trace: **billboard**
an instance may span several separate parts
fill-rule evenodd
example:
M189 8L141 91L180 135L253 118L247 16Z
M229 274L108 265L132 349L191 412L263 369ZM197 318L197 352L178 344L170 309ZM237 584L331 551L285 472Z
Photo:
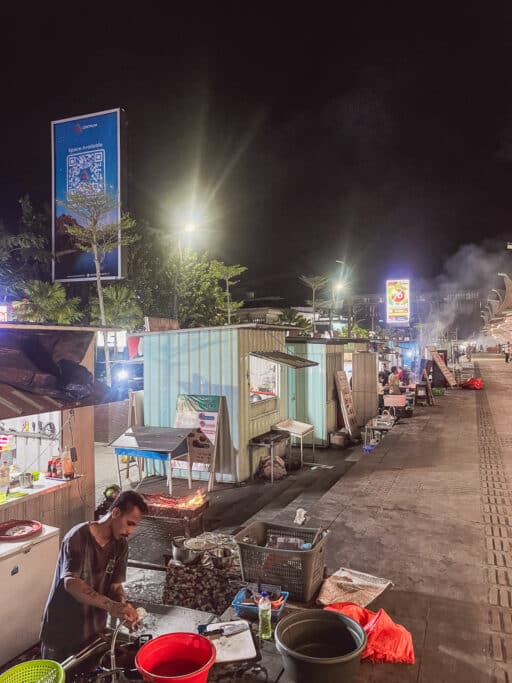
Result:
M410 317L410 281L407 279L399 279L395 280L386 280L386 316L387 324L392 324L409 325Z
M52 222L53 281L88 281L96 277L93 255L80 250L66 229L66 225L80 225L79 218L67 210L63 203L74 194L106 193L117 198L116 205L109 213L100 218L103 223L114 223L120 220L121 208L120 109L106 111L51 122L52 152ZM121 277L121 258L120 247L116 247L105 256L102 265L102 279L117 279Z

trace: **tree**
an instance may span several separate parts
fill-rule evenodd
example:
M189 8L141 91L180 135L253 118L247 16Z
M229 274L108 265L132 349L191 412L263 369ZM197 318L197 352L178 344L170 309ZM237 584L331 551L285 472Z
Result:
M142 326L143 320L143 313L136 293L133 288L125 284L118 283L103 288L103 300L106 325L116 327L121 327L131 332ZM90 302L90 313L91 323L96 324L102 324L101 315L99 304L99 300L96 295Z
M17 319L24 322L41 323L70 324L81 319L82 315L79 308L80 302L80 297L67 298L66 291L60 282L50 283L39 281L31 281L19 286L25 295L22 300L14 301L13 306Z
M329 281L327 277L321 276L311 276L301 275L299 279L307 286L312 290L312 311L313 329L313 333L316 333L316 296L317 292L324 290L327 286Z
M169 246L161 232L152 227L144 221L139 221L136 227L136 233L139 239L128 249L127 260L127 268L129 281L136 293L144 315L162 317L167 317L169 313L169 298L172 284L169 280L167 272Z
M12 295L22 291L22 285L25 279L37 279L38 270L37 265L48 261L48 255L45 250L46 242L45 238L25 232L14 235L8 233L4 226L0 224L0 288L3 300Z
M91 184L84 184L80 192L68 194L66 202L59 202L69 216L73 217L74 221L65 224L66 232L73 238L76 245L81 251L92 254L94 259L96 279L96 286L101 324L107 326L106 320L101 275L101 268L105 258L113 249L133 243L138 237L132 233L137 222L126 213L122 213L120 220L111 220L110 216L117 216L120 207L118 195L105 192L98 192ZM108 344L105 344L106 383L111 387L111 371Z
M172 254L168 262L165 274L168 282L175 288L176 297L178 308L178 318L181 328L204 326L212 326L226 324L227 314L225 294L219 284L219 262L210 262L205 253L200 254L187 249L179 253ZM231 302L232 311L237 302Z
M350 329L348 325L343 325L340 331L340 336L345 337L351 336L355 338L362 338L366 339L370 337L370 332L355 322Z
M234 279L246 271L247 271L247 267L239 265L227 265L219 261L212 261L211 264L216 277L220 280L225 283L225 290L227 313L227 323L231 325L231 314L232 310L237 310L244 305L242 301L234 302L231 300L230 287L239 283Z
M294 326L301 329L301 335L305 335L311 332L312 328L312 323L294 309L289 308L283 310L277 319L278 324Z

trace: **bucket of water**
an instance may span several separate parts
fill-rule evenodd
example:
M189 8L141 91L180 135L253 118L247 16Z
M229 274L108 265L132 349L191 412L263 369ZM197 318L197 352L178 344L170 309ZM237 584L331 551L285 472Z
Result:
M209 671L215 662L216 656L216 650L211 641L200 635L192 633L178 632L163 635L147 642L138 652L135 659L135 665L145 681L153 683L206 683Z

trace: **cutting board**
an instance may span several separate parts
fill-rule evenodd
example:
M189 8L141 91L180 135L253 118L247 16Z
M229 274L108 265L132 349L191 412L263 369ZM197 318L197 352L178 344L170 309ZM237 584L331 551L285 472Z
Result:
M233 662L256 659L257 655L255 644L250 628L242 632L228 637L224 636L218 637L212 640L217 651L216 664L225 664ZM221 626L244 624L248 622L241 620L218 623L213 623L207 626L206 632L217 629Z

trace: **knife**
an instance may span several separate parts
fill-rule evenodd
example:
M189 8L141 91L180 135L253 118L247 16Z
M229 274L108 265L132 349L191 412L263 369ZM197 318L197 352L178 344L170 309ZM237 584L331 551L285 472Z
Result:
M224 636L227 637L235 635L243 632L249 629L249 625L246 623L235 624L221 625L217 628L208 630L207 631L206 626L198 626L198 632L206 637L220 637Z

